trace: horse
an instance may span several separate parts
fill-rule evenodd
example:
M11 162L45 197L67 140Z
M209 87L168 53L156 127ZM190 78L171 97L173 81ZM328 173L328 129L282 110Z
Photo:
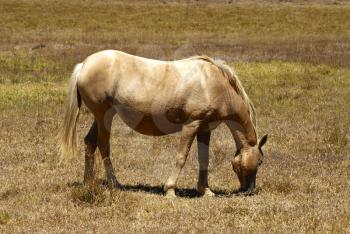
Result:
M256 115L254 106L244 89L241 82L233 70L223 61L213 59L207 56L195 56L179 60L169 61L163 61L145 58L114 50L104 50L88 56L83 62L76 65L72 74L68 95L68 100L63 122L60 132L60 150L62 157L73 156L77 154L77 140L76 127L80 108L83 102L94 116L94 120L84 140L86 146L85 159L84 184L90 185L94 183L95 173L94 165L96 147L100 152L104 165L108 185L112 188L122 188L117 179L110 158L110 134L113 116L117 115L132 129L142 134L153 136L160 136L180 132L180 139L177 150L176 163L164 185L164 191L166 195L171 197L175 196L176 183L185 163L191 146L195 138L197 139L199 167L197 189L201 195L210 196L216 195L209 189L208 180L209 146L211 133L219 124L223 123L227 125L236 144L236 152L230 160L233 170L237 174L240 184L239 191L248 194L254 193L258 168L263 160L262 146L266 143L267 135L263 136L258 143L256 128Z

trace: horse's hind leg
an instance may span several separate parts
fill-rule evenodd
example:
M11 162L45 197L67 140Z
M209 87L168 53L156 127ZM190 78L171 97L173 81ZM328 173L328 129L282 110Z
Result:
M115 187L119 187L120 185L117 180L115 174L114 169L112 163L110 159L110 134L113 115L105 115L105 117L100 120L97 121L98 131L98 142L97 140L98 147L100 151L102 159L104 164L106 175L108 186L112 188Z
M180 142L177 154L177 159L176 166L165 184L164 189L168 197L169 196L175 196L175 188L177 180L181 171L185 164L190 148L195 137L200 123L194 122L193 123L183 126L181 133Z
M209 189L208 182L208 175L209 155L209 151L210 135L211 135L210 131L206 132L201 132L197 134L198 157L199 167L199 171L197 187L198 191L203 195L208 196L212 196L215 194Z
M95 175L95 166L94 168L95 160L95 153L97 146L97 136L98 134L97 125L96 121L94 121L89 131L84 140L86 145L85 156L85 164L84 179L84 183L87 184L91 185L93 183Z

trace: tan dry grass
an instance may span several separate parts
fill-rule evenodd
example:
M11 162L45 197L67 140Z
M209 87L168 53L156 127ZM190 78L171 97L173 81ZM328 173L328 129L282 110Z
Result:
M325 63L338 66L348 67L350 59L348 51L350 46L349 37L350 5L304 4L296 4L288 3L278 4L265 1L257 4L252 2L244 3L220 4L207 1L200 4L185 4L185 2L166 4L153 0L153 4L127 3L120 1L65 1L56 2L51 0L39 1L27 1L19 0L11 1L1 0L0 5L1 12L0 16L1 28L0 46L3 51L18 53L18 51L32 49L40 51L40 56L72 66L75 63L95 51L108 48L114 48L133 53L139 53L146 44L155 45L163 50L163 58L174 59L174 54L180 47L185 45L191 48L182 52L181 56L188 56L196 53L224 57L230 59L250 61L264 61L274 59L289 61L299 61L319 63ZM149 52L147 56L160 57Z
M197 176L196 147L193 147L183 174L179 182L178 198L174 200L166 199L162 194L162 186L174 161L177 136L155 138L145 137L131 131L118 120L114 121L112 144L112 158L120 181L127 186L125 191L110 191L99 184L92 193L81 185L83 173L83 143L80 148L80 156L67 165L58 165L55 136L61 117L65 87L48 84L6 85L9 91L13 85L16 91L11 99L18 103L22 100L26 107L2 104L1 141L1 151L5 154L0 160L1 167L0 178L2 182L0 193L0 207L8 216L4 231L69 231L73 227L78 231L140 231L144 232L161 231L208 231L215 232L246 231L301 232L320 231L342 232L349 231L349 156L349 128L347 120L350 100L347 94L350 86L348 78L350 71L346 69L341 70L322 65L271 62L267 63L238 63L234 65L256 104L259 115L259 132L271 134L264 164L258 176L258 195L251 197L237 197L228 194L238 187L238 180L233 176L228 160L235 150L227 129L220 127L214 134L211 148L210 185L220 196L216 198L198 198L194 190ZM92 120L85 110L79 123L79 135L83 136ZM44 101L46 93L56 94L42 103L35 98L34 92L42 93ZM99 177L103 178L103 169L99 162Z
M154 0L151 6L136 1L129 4L122 4L117 1L64 1L54 4L50 1L17 1L0 1L1 10L0 93L0 211L0 232L18 232L212 232L284 232L288 233L333 232L350 232L349 145L350 73L348 66L348 5L328 5L272 4L266 1L257 5L243 3L235 4L192 4L190 8L179 1L164 5ZM79 124L80 156L66 165L58 165L57 143L55 137L62 117L69 74L75 64L94 51L108 47L124 48L130 52L138 50L140 45L159 43L167 58L172 58L177 48L188 43L200 52L238 60L234 65L257 109L259 134L269 133L270 137L263 166L258 175L258 194L251 197L232 196L231 192L239 186L228 162L235 149L227 129L219 126L212 139L209 183L219 196L214 198L199 198L194 190L197 176L196 147L192 149L187 164L178 184L178 199L168 200L162 194L162 186L174 161L177 139L176 135L157 138L145 137L131 131L116 118L113 126L112 157L119 179L125 185L125 191L108 191L100 180L92 192L81 184L83 173L83 149L82 138L93 120L84 107ZM189 8L191 21L184 26L180 18L186 14ZM148 50L145 55L160 57L159 51ZM103 180L104 172L99 161L99 178ZM218 19L222 25L227 25L224 29L216 27ZM82 18L92 13L96 17ZM34 48L41 43L46 47ZM122 22L116 25L114 18Z

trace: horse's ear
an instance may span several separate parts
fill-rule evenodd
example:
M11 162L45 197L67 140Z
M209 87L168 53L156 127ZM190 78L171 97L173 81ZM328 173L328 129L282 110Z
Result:
M260 139L258 147L261 149L264 144L266 143L268 136L266 133L261 139Z
M236 135L239 141L244 148L248 146L248 143L244 135L239 131L235 131L236 133Z

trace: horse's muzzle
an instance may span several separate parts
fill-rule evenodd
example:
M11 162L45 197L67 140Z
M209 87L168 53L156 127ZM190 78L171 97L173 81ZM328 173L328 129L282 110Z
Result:
M248 183L243 187L241 186L239 190L240 193L245 195L250 196L255 194L256 182L256 176L254 175L251 179L247 181Z
M240 193L244 195L250 196L255 194L255 181L251 183L248 187L244 188L241 187L239 190L239 194Z

